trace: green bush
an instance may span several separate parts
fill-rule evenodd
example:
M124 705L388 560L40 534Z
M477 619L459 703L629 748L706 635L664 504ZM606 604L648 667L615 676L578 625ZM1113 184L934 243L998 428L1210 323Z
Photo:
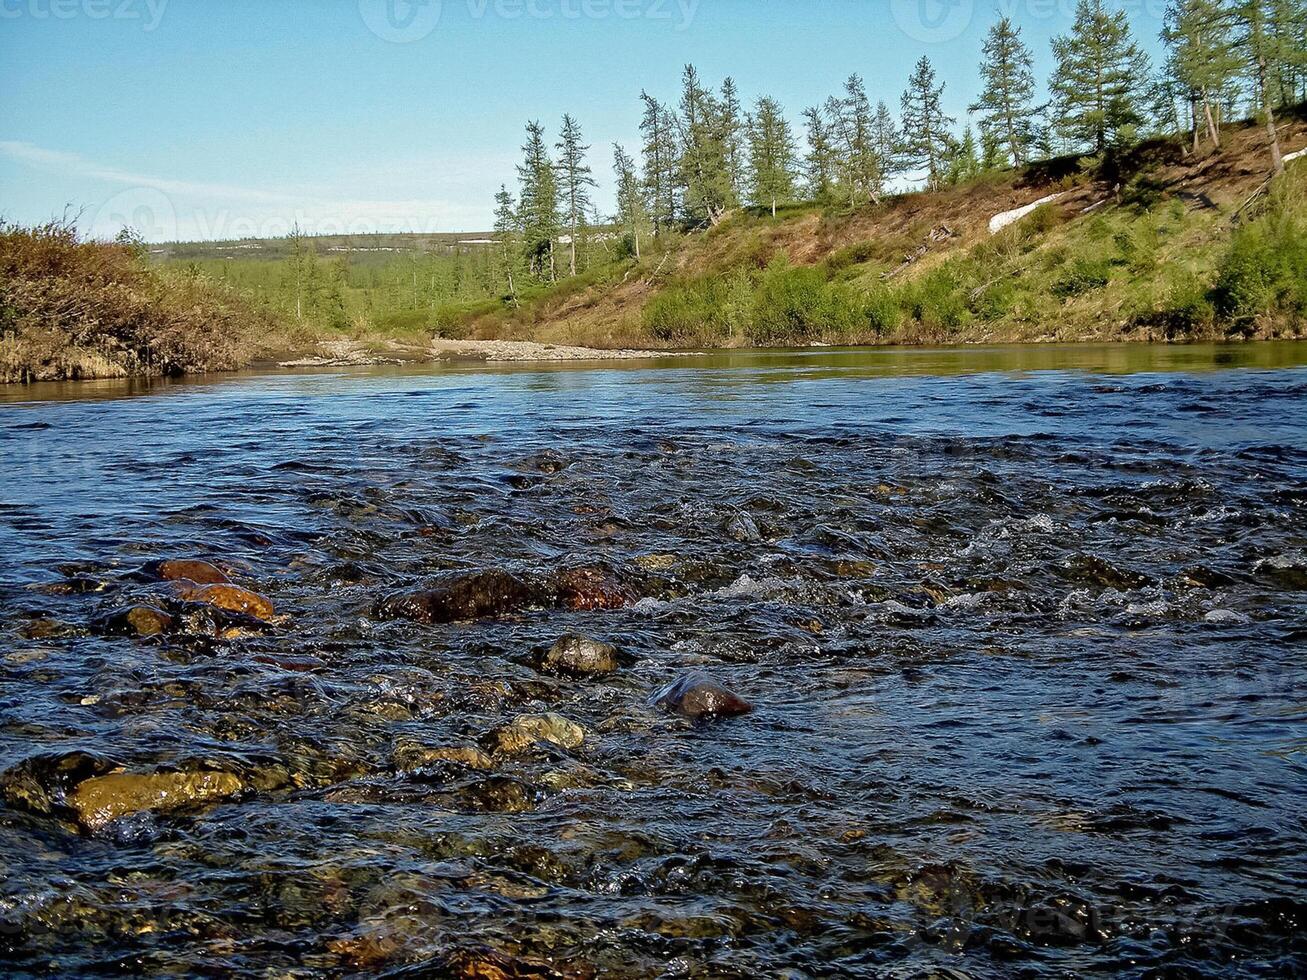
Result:
M968 313L965 291L955 277L953 268L945 265L931 271L916 281L904 286L901 295L910 314L923 325L952 331L962 326L966 321Z
M1211 297L1217 311L1223 316L1243 320L1267 313L1286 312L1300 316L1307 315L1307 206L1301 186L1283 184L1274 192L1264 215L1236 230L1227 251L1218 264L1216 281Z
M1081 295L1106 286L1110 279L1110 263L1106 260L1100 259L1094 260L1081 258L1074 261L1069 268L1053 283L1052 290L1054 294L1065 299Z

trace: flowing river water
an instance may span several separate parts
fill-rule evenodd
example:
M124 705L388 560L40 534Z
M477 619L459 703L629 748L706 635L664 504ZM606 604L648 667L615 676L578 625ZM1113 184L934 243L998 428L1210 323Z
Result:
M1303 975L1307 960L1307 347L1273 346L1013 348L964 351L821 350L563 366L384 368L244 375L182 383L37 386L0 390L0 974L569 977ZM699 671L753 705L751 713L693 719L650 699L686 671ZM202 558L271 605L222 609L158 562ZM601 673L554 669L546 650L568 633L611 642L617 659Z

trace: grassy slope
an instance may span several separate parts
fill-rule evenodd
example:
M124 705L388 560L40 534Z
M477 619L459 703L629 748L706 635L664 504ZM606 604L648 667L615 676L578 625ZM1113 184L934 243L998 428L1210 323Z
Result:
M1264 179L1268 169L1263 128L1250 125L1228 129L1223 150L1188 158L1174 143L1141 146L1123 163L1120 185L1091 178L1073 160L1055 161L931 194L905 195L854 213L834 214L808 206L789 209L776 218L740 212L708 232L673 241L666 251L594 271L587 281L565 283L530 298L521 310L497 309L467 318L468 336L596 345L681 346L807 343L885 343L1184 339L1220 336L1297 336L1307 324L1293 297L1270 297L1265 311L1223 303L1216 288L1237 232L1229 216ZM1062 190L1066 195L995 237L988 234L989 217ZM1281 195L1300 218L1307 181L1307 160L1293 164ZM1286 153L1307 145L1307 122L1300 114L1281 128ZM930 247L925 256L893 278L884 278L923 243Z

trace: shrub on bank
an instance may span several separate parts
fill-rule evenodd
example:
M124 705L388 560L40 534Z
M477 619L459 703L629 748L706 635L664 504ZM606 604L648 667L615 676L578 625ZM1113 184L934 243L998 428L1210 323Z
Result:
M30 229L0 223L0 378L5 382L171 374L236 368L250 358L254 336L266 336L270 325L265 315L227 287L193 271L150 269L140 246L127 240L110 243L82 240L68 222L53 222Z
M1266 314L1287 314L1299 318L1307 316L1307 193L1301 176L1295 182L1292 176L1281 181L1273 192L1263 215L1237 229L1225 254L1218 265L1212 300L1220 315L1237 320L1247 320Z

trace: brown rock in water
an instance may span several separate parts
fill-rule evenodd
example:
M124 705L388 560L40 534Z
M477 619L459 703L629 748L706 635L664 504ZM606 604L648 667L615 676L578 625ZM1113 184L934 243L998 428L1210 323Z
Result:
M481 770L489 770L495 766L490 756L479 747L469 744L455 744L439 746L432 746L411 742L401 742L394 748L393 757L396 768L404 772L418 772L444 764L455 764Z
M652 704L694 719L741 715L752 711L752 705L725 687L708 674L700 671L690 671L655 693L651 699Z
M405 618L427 624L439 624L498 617L541 603L542 597L538 589L526 580L508 572L487 570L485 571L447 573L437 578L429 587L416 591L397 593L385 598L378 604L377 611L380 616Z
M540 715L520 715L508 725L496 731L493 735L495 750L507 754L520 753L538 742L548 742L567 749L574 749L583 744L586 734L584 728L560 715L552 712Z
M196 804L228 798L239 794L243 787L241 781L232 774L220 772L195 772L191 773L156 773L150 774L116 773L91 778L79 783L67 797L66 803L76 814L80 823L89 830L96 830L119 818L143 811L165 812Z
M270 620L274 614L274 605L268 598L238 586L227 584L198 585L192 582L179 582L178 596L185 600L203 603L228 611L250 616L263 621Z
M612 570L600 565L581 565L558 570L552 574L551 581L554 587L558 604L566 608L579 611L622 608L634 601L635 597L632 591L620 581Z
M612 645L579 635L568 635L558 640L541 659L540 668L548 672L570 674L575 676L611 674L620 668L617 649Z
M137 605L110 613L99 621L100 628L106 633L141 637L157 636L171 630L174 624L174 618L156 607L145 605Z
M164 581L177 581L186 580L201 585L230 583L230 579L222 570L208 561L189 559L172 559L159 562L155 569L157 576Z

